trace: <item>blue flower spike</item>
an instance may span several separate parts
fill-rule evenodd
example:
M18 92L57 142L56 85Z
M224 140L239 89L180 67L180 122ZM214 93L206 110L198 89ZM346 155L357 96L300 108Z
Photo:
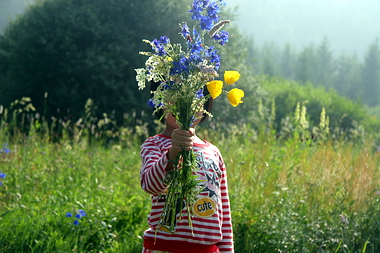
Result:
M0 172L0 179L4 179L5 179L6 175L5 173ZM0 186L1 188L3 184L2 180L0 180Z

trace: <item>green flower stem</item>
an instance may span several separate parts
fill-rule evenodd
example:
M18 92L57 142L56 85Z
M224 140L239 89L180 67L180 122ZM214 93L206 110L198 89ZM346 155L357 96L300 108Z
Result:
M193 150L182 150L173 162L174 170L168 172L168 179L169 183L168 190L166 197L166 200L163 211L158 224L158 228L163 225L168 226L171 232L174 230L176 222L176 216L179 212L179 219L181 219L183 215L182 211L185 207L187 213L190 227L192 227L191 216L191 208L199 192L197 176L195 173L196 167L196 158ZM173 114L177 116L177 121L182 128L186 130L190 130L195 114L192 109L193 98L188 96L184 99L183 103L180 103L177 108L179 113L173 112Z

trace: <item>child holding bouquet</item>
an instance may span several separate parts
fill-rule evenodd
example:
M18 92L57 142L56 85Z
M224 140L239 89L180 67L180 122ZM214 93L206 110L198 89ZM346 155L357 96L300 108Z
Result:
M215 46L205 46L205 36L210 36L215 44L224 45L228 40L229 33L220 30L229 20L218 21L219 5L226 4L221 0L194 0L190 13L199 26L191 32L186 23L180 24L182 36L185 40L186 50L179 44L172 44L167 36L163 36L152 41L142 40L150 45L154 51L140 53L149 57L144 68L136 69L139 89L144 89L147 81L159 84L150 91L153 95L148 104L158 112L162 112L166 126L163 132L147 139L143 144L141 150L142 166L140 172L141 187L152 196L151 209L148 219L149 229L144 232L144 253L168 252L173 253L213 253L234 251L229 197L225 164L218 148L207 141L203 141L197 137L195 129L199 122L210 116L212 100L226 92L230 104L235 107L242 103L243 91L237 88L226 91L225 88L233 84L239 79L240 75L237 71L225 71L223 80L214 80L218 75L221 59Z
M150 228L144 232L144 253L159 251L176 253L195 252L209 253L226 252L233 252L233 237L226 169L220 152L217 147L206 141L199 139L196 134L196 127L203 117L199 117L193 124L191 129L187 131L179 128L173 115L169 114L165 118L166 127L162 133L149 138L143 143L141 152L142 164L140 175L141 185L144 190L152 195L152 206L148 221ZM162 213L166 198L164 194L168 186L165 182L169 171L173 170L172 162L183 149L188 150L193 150L196 156L197 174L202 189L192 207L191 225L189 223L188 214L183 210L177 210L183 213L182 219L177 218L174 232L162 226L157 230L158 222Z

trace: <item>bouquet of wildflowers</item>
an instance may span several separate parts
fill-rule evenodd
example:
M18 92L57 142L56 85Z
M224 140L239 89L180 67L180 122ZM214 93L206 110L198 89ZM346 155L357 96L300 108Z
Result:
M214 80L218 75L221 59L216 46L223 45L228 41L229 33L221 29L231 21L225 20L219 21L220 5L226 4L221 0L194 0L190 13L196 22L191 32L186 23L180 24L181 31L180 33L185 41L184 49L181 44L172 44L166 35L152 41L142 40L151 45L153 52L139 52L149 57L145 64L145 68L136 69L139 89L144 89L147 80L160 83L152 98L147 103L157 111L165 109L165 113L170 113L176 118L178 126L185 130L189 130L200 111L212 116L203 106L210 97L214 99L225 91L232 106L236 106L242 103L243 91L236 88L227 91L223 89L239 80L240 74L236 71L225 71L224 76L224 82L220 80ZM158 227L167 225L171 231L174 227L176 206L180 203L180 210L185 208L188 214L190 227L191 225L191 207L200 190L199 181L195 175L196 165L193 151L187 151L183 150L174 162L176 169L170 172L168 178L168 188L165 206ZM208 41L212 41L213 45L209 46L205 45L206 36ZM206 97L203 92L204 88L210 92Z

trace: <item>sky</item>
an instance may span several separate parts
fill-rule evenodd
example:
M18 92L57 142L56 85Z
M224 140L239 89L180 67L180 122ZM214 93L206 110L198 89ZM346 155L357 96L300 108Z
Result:
M370 44L374 43L377 37L380 39L380 0L224 0L230 8L238 6L237 13L238 20L234 22L243 32L251 36L254 40L256 46L260 46L267 42L274 42L277 46L281 47L288 43L298 51L312 43L319 45L325 36L330 44L332 50L337 54L352 54L357 53L359 57L365 54ZM12 18L17 14L21 14L27 3L31 3L35 0L0 0L0 31L5 27L8 18Z
M238 20L234 22L239 26L241 30L253 37L255 44L260 45L266 42L273 42L279 46L284 46L288 41L295 49L301 49L313 43L319 45L325 36L328 40L332 50L337 54L352 54L357 53L360 57L366 52L370 44L374 43L377 37L380 39L380 0L225 0L230 7L238 6Z

